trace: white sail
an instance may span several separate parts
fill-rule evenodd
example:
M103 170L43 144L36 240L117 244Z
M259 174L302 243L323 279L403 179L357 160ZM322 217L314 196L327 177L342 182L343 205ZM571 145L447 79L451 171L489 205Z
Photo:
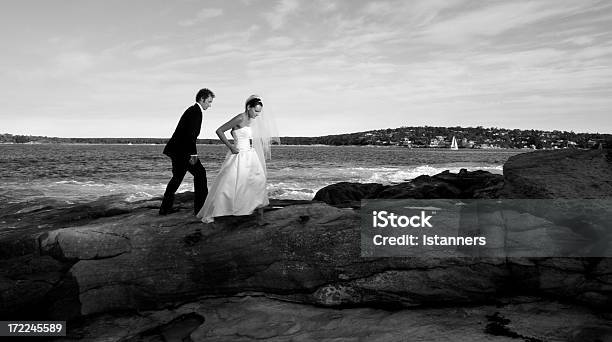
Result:
M456 136L453 136L451 145L451 149L454 150L458 150L458 146L457 141L455 137Z

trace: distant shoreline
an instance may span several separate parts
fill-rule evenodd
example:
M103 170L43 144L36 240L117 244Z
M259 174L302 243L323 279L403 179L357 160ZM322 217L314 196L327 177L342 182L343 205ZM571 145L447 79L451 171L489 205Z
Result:
M280 145L274 145L273 148L281 147L331 147L338 148L349 147L372 148L397 148L409 150L413 150L452 151L449 147L417 147L409 148L405 146L389 145L336 145L314 144L282 144ZM100 145L109 146L163 146L166 144L144 143L96 143L74 142L46 142L12 143L0 142L0 146L12 146L16 145L21 146L29 146L38 145L42 146L57 145L73 145L102 146ZM521 151L534 151L538 149L524 148L515 148L490 147L486 148L459 148L459 151L497 151L501 150L508 151L512 150ZM222 143L208 143L202 144L198 143L197 146L226 146ZM549 149L539 149L542 150L555 150L551 148ZM578 150L583 148L574 148Z
M516 129L473 127L433 127L429 126L409 127L402 127L314 137L280 137L282 145L305 146L392 146L419 149L444 149L453 146L466 149L506 149L549 150L571 148L599 148L612 145L612 134L592 133L579 133L563 131L522 130ZM39 136L4 134L0 134L0 143L25 143L34 144L47 143L82 144L163 145L167 143L168 138L66 138ZM218 139L212 138L197 139L197 144L208 145L218 145L223 143Z

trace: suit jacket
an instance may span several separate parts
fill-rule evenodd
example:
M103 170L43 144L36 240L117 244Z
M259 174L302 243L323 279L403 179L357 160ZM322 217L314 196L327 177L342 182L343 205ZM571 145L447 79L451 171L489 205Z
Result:
M193 154L197 154L196 144L197 138L200 132L202 120L202 111L197 103L186 109L179 121L174 133L164 148L163 153L171 157L187 157Z

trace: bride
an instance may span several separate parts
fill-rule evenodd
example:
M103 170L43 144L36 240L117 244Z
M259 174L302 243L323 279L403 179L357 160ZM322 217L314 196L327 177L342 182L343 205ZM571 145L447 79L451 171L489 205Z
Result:
M263 208L269 204L266 187L266 159L270 159L270 145L272 141L280 142L273 121L262 113L263 103L260 96L252 95L245 101L245 111L237 115L217 129L216 133L224 144L228 147L229 151L211 188L203 206L196 216L206 223L214 222L214 217L233 215L250 215L255 209L259 209L258 224L263 224ZM230 129L234 142L233 146L227 139L225 132Z

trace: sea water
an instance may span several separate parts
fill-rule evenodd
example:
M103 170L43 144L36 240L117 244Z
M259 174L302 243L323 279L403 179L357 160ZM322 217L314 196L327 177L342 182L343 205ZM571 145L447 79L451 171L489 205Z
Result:
M163 145L53 144L23 145L0 145L0 205L44 198L60 200L72 203L91 201L103 196L116 195L128 202L162 196L166 185L171 177L171 163L169 158L162 154ZM482 170L502 174L503 165L510 156L525 152L520 150L490 150L410 149L401 147L351 146L273 146L272 160L268 162L268 189L270 198L311 200L318 190L328 185L343 181L369 183L394 184L410 180L420 175L433 175L446 170L457 173L462 167L471 170ZM209 187L215 178L228 150L224 145L199 145L198 150L201 162L206 169ZM188 172L178 192L193 191L193 178Z

